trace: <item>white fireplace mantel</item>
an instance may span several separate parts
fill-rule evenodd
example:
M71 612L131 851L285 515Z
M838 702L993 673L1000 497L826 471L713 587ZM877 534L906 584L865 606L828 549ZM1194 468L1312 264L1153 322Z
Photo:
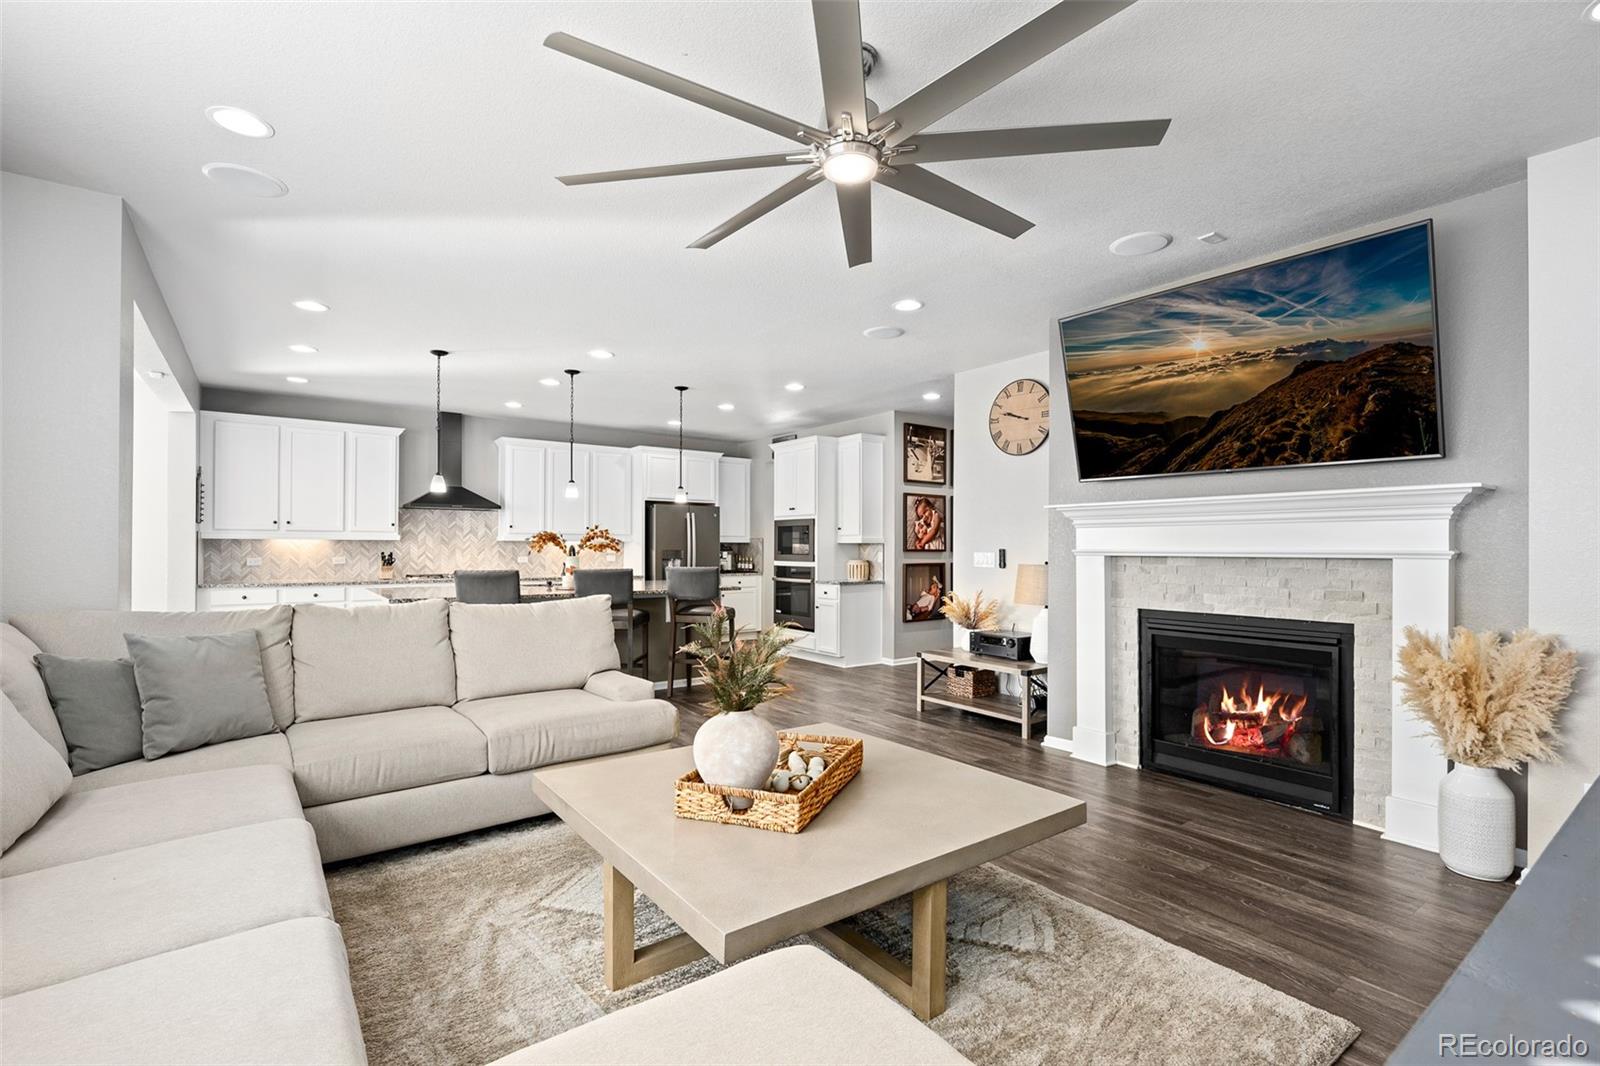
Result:
M1382 558L1392 560L1393 647L1397 650L1407 625L1440 634L1452 627L1453 518L1463 503L1485 486L1471 483L1251 494L1050 505L1050 510L1070 518L1075 530L1076 612L1076 722L1072 738L1073 756L1104 766L1115 761L1115 719L1107 698L1111 655L1108 642L1107 564L1115 556ZM1437 790L1447 766L1431 737L1407 714L1397 684L1392 693L1392 749L1390 790L1385 802L1385 839L1437 851Z

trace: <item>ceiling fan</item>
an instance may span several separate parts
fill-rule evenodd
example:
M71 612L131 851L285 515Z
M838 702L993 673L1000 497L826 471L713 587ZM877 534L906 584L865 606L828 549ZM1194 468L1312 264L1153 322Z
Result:
M802 143L805 151L741 157L562 176L557 180L572 185L802 164L807 169L693 242L691 248L708 248L826 178L835 186L849 267L871 261L871 185L876 182L1015 239L1034 224L924 168L925 164L961 160L1159 145L1170 119L923 133L928 126L1131 5L1134 0L1064 0L887 110L868 114L858 0L812 0L825 106L824 128L797 121L559 31L546 38L547 47Z

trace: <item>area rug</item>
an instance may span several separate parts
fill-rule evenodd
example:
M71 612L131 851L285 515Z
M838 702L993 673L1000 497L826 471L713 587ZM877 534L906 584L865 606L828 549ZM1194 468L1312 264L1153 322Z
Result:
M615 993L604 987L601 950L602 897L599 858L575 833L552 817L337 866L327 873L332 903L348 949L354 992L372 1066L479 1064L716 971L720 966L710 958ZM984 866L951 880L949 894L948 1008L931 1026L969 1059L984 1066L1083 1063L1110 1066L1174 1063L1331 1064L1360 1032L1355 1025L994 866ZM909 957L910 906L904 901L861 916L861 931L904 959ZM670 935L677 927L642 897L636 922L641 943Z

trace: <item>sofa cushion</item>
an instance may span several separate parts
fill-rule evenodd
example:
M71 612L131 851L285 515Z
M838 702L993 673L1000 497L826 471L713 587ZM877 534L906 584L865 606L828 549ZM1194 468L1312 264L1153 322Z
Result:
M294 609L293 642L297 722L435 705L455 703L456 678L449 631L447 601L435 599L405 604L363 606L358 610L327 605L299 605Z
M157 760L139 759L75 777L70 791L78 792L135 782L235 767L258 765L273 765L292 771L292 762L288 741L283 733L270 734L212 745L166 756Z
M18 712L10 699L0 693L0 851L4 851L37 824L58 800L64 796L71 783L71 772L61 757Z
M488 739L489 771L500 775L561 762L631 750L672 740L677 730L677 710L672 704L659 700L616 702L576 688L465 701L456 705L455 711L471 721Z
M141 703L132 663L125 659L99 659L39 653L35 660L69 751L69 762L74 776L142 758Z
M338 927L326 918L299 918L197 944L0 1000L0 1060L19 1063L274 1063L365 1064L365 1054Z
M17 875L3 880L4 907L0 907L0 939L5 945L5 966L0 971L0 995L12 995L242 931L295 918L332 916L313 830L303 818L295 817L182 838Z
M237 826L300 816L300 806L291 775L281 767L261 765L217 770L71 793L63 797L37 825L0 858L0 876L9 876L142 846Z
M33 613L14 617L11 622L44 651L60 655L115 659L126 654L125 634L180 636L227 633L248 629L257 630L266 687L276 723L283 729L295 718L295 680L289 644L294 609L286 604L269 607L234 611L154 612L78 610Z
M608 700L619 701L632 701L653 699L655 695L655 684L648 679L625 673L620 670L607 670L592 675L585 683L583 690Z
M458 699L465 700L566 688L580 689L592 673L619 668L608 596L593 596L555 602L499 605L451 603L449 611L450 638L455 654Z
M65 760L69 757L69 752L40 674L33 659L41 650L35 643L10 624L0 624L0 691L11 700L19 713Z
M271 733L276 727L266 693L256 633L244 632L190 636L146 636L130 633L125 637L136 677L142 712L143 755L147 760L204 746Z
M306 807L483 774L488 766L485 736L468 721L445 707L416 707L400 710L319 721L300 721L288 730L296 786Z
M527 1064L656 1064L701 1063L785 1066L798 1062L831 1066L913 1063L935 1066L966 1064L970 1061L864 977L815 947L800 944L763 954L653 998L613 1012L497 1060L492 1066L523 1066ZM829 1019L826 1025L809 1026L794 1040L782 1036L794 1030L793 1006L771 988L804 989L806 1016Z

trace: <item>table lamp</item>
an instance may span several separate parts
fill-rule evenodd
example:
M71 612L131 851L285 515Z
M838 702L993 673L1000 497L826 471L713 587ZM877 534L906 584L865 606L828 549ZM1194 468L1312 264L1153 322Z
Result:
M1047 610L1048 586L1048 573L1047 564L1018 564L1014 597L1014 603L1018 605L1036 605L1041 607L1032 626L1031 656L1034 661L1042 664L1047 662L1048 622Z

